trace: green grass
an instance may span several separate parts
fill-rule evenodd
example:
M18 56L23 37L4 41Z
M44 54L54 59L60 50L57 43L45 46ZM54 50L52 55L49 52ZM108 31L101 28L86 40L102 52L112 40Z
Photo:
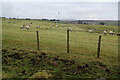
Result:
M12 78L16 76L17 77L23 77L28 78L30 77L37 72L40 68L44 70L45 69L53 68L52 74L55 79L58 75L62 74L64 74L60 76L63 78L69 77L67 78L101 78L99 77L112 78L117 77L118 65L118 37L115 35L112 36L108 35L103 35L102 32L104 30L114 30L117 34L117 26L96 25L91 25L71 24L66 24L66 27L60 27L56 28L55 25L57 24L62 26L64 24L62 23L57 23L45 21L29 20L23 20L7 19L3 19L2 26L2 48L9 51L3 54L3 61L5 60L11 64L3 64L3 76L7 78L7 77L11 77ZM72 64L74 65L65 67L65 63L62 62L58 60L59 61L56 62L60 64L56 66L52 66L50 63L50 59L47 58L48 61L44 61L47 63L42 63L41 62L41 66L36 66L36 68L32 69L32 64L28 63L30 58L36 58L36 56L39 56L41 52L47 53L47 54L52 60L54 62L53 57L58 56L63 59L68 60L74 60L76 64ZM66 31L69 26L73 27L74 32L70 32L70 54L66 53ZM100 59L97 59L97 49L98 39L99 35L102 35L101 52ZM41 48L40 52L37 52L36 41L36 31L38 30L39 32L40 44L40 48ZM15 61L11 61L14 60L14 57L6 57L8 58L4 57L10 55L17 53L21 54L21 57L26 57L22 59L24 60L19 60L15 59ZM28 30L18 28L23 24L27 25L31 23L32 21L31 28ZM78 65L83 65L87 63L90 67L89 66L87 70L87 67L82 70L76 70ZM87 32L85 32L89 29L93 29L97 32L91 34ZM25 65L24 67L19 69L15 66L13 64L19 65L20 67L23 63ZM35 25L39 25L42 27L39 29L35 29ZM22 74L21 75L21 71L23 71L23 69L26 71L26 75ZM38 54L30 53L30 51L34 51ZM49 28L50 24L51 25L55 26L53 28ZM11 70L15 67L16 67L15 71ZM68 68L68 70L62 70L64 68ZM16 72L20 73L19 74L20 75L16 75ZM19 51L17 50L23 50L24 52ZM111 72L107 72L106 70L107 69ZM22 64L18 64L19 61ZM39 58L38 60L34 59L39 62ZM101 67L100 63L101 64L103 65ZM15 51L13 50L11 49L15 49ZM60 69L63 71L58 70ZM10 23L7 22L9 21ZM13 23L16 22L15 24ZM24 53L29 53L27 54ZM85 69L85 74L84 72Z

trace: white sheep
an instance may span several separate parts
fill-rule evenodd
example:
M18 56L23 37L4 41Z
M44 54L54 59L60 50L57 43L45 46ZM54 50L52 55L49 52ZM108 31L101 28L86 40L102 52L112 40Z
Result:
M34 27L39 28L41 27L38 25Z
M26 29L30 29L30 25L26 26L25 25Z
M72 28L70 27L67 29L72 32Z
M89 33L93 33L95 31L92 30L88 30Z
M65 27L65 25L62 25L62 27Z
M116 32L113 31L109 31L109 35L112 35Z
M50 25L50 29L51 28L54 26Z
M107 30L104 30L103 33L105 36L107 34Z
M59 27L59 25L56 25L56 27Z
M26 25L23 25L19 27L21 28L19 29L23 29L25 26Z

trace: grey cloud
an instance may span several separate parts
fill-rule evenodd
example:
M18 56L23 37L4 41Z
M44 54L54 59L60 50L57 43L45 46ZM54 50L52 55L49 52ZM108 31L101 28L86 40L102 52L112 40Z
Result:
M10 3L3 3L3 5L1 6L3 6L2 10L3 12L3 16L12 17L12 16L15 17L17 16L22 17L40 18L57 18L57 14L59 10L60 14L60 19L117 19L118 16L117 15L118 12L117 11L118 6L117 3L111 2L113 3L108 2L102 3L104 2L100 3L101 2L95 3L88 2L86 3L81 2L75 3L77 2L64 3L60 2L58 3L52 2L54 3L47 3L37 2L39 3L33 2L34 3L30 2L21 2L17 3L14 2Z

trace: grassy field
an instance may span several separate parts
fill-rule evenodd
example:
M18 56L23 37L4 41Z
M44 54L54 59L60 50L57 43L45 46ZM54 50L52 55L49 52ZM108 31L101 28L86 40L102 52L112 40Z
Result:
M62 78L66 79L79 78L102 78L100 77L109 78L117 78L118 76L119 70L120 72L118 65L118 37L115 35L103 35L102 32L104 30L114 30L117 34L118 27L116 26L96 25L92 25L72 24L65 24L65 27L61 27L64 23L57 23L45 21L31 20L25 20L7 19L3 19L2 22L2 48L3 54L2 52L3 70L3 78L29 78L27 79L36 78L51 78L55 79L58 78L58 79ZM68 27L72 27L73 31L71 32L70 33L70 53L66 53L66 31ZM99 60L97 57L97 50L98 36L102 34L101 53ZM36 31L39 31L40 45L40 51L37 51L36 42ZM28 30L24 29L20 29L20 25L30 25L28 24L32 23L30 29ZM90 29L94 29L96 33L88 33L87 30ZM41 28L35 28L36 24L41 26ZM61 26L57 28L54 26L59 25ZM48 26L53 25L52 29Z

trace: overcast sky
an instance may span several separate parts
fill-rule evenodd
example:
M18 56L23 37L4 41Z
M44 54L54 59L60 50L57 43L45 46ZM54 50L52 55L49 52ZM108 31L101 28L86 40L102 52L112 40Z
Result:
M36 1L32 2L13 2L15 1L11 2L8 1L4 2L3 0L2 5L2 16L9 17L17 17L17 16L21 18L29 17L32 18L38 18L36 19L46 18L51 19L56 18L57 20L58 16L58 11L59 13L59 18L62 19L73 19L77 20L88 19L97 20L95 19L100 20L117 20L118 18L118 2L111 2L113 1L109 2L34 2Z

